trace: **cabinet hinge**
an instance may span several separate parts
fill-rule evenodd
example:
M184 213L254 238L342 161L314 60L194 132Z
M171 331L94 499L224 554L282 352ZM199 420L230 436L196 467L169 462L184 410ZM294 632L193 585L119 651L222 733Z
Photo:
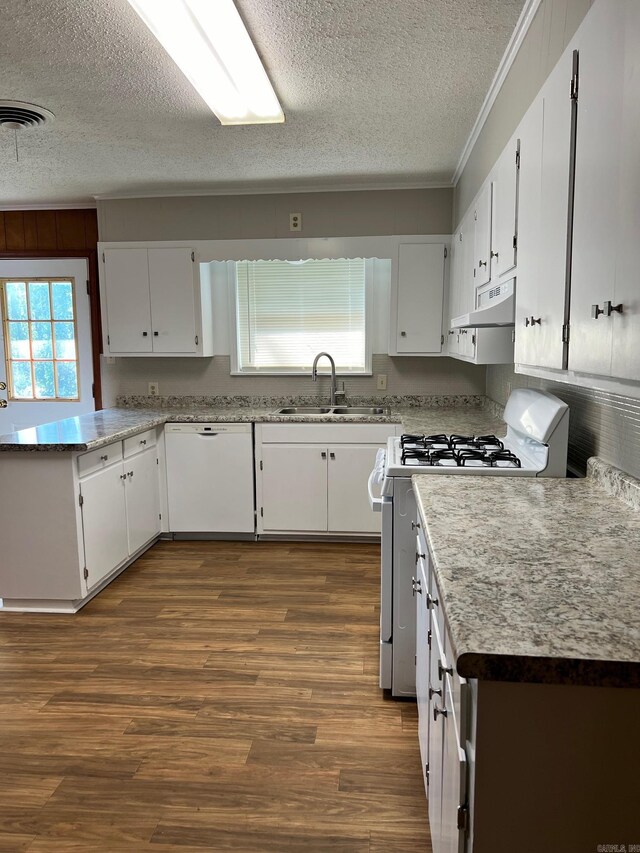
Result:
M84 500L84 499L81 493L79 496L78 500L79 506L83 506Z
M414 666L417 666L417 655L414 655Z
M110 335L107 335L107 342L109 346L110 344Z
M87 295L90 295L90 284L89 280L86 280L86 289Z
M563 324L562 329L562 342L565 343L569 343L570 330L570 326L567 322L567 324Z
M260 514L262 518L264 516L263 507L260 508Z
M578 63L579 51L574 49L573 54L573 60L572 75L570 85L570 99L573 101L578 101L578 96L579 81L578 72Z
M512 244L514 249L517 249L518 240L517 235L514 235L513 240L513 244Z
M191 258L192 262L195 262L195 253L193 250L191 253Z
M159 515L159 520L162 520L162 516L160 512Z
M105 262L106 264L105 258L105 254L103 251L102 256L103 265Z
M444 335L441 335L441 345L444 345Z
M516 150L515 160L516 164L516 169L520 170L520 153L519 142L518 142Z
M92 396L95 400L96 395L95 390L95 383L92 383Z
M513 328L512 331L511 336L511 340L514 345L515 343L516 337L515 328Z
M195 339L195 343L197 347L199 340L199 338L196 334Z
M427 638L428 648L431 649L432 645L432 632L430 629L427 634Z
M458 806L457 812L457 829L462 831L466 831L468 827L468 807L465 803L464 805Z
M263 468L263 462L264 461L260 460L260 469L262 472Z
M476 334L473 334L472 337L472 345L474 345L475 347L476 341Z
M444 249L444 258L446 259L448 256L448 252L446 246Z
M83 575L85 580L88 579L88 570L85 566L83 570Z
M159 459L157 456L156 460L156 464L159 465Z
M427 782L428 781L429 773L429 763L426 763L425 766L425 774L427 778Z

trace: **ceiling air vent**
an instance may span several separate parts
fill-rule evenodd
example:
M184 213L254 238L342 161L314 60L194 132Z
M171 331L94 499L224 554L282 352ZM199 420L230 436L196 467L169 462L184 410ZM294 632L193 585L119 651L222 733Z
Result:
M48 110L37 105L18 101L6 100L0 100L0 126L10 130L17 130L33 128L40 126L54 119L54 114Z

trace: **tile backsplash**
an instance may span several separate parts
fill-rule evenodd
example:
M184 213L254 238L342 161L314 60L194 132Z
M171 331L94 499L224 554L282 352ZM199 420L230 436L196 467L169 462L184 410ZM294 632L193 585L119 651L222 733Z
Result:
M515 373L510 365L490 366L487 371L487 396L503 406L509 394L509 388L523 387L540 388L554 394L566 402L570 408L569 465L575 470L585 474L587 458L597 455L610 464L636 477L640 477L640 400L612 393L544 380Z
M230 376L230 359L228 355L219 355L209 359L171 358L122 358L109 365L103 359L102 372L104 406L113 406L117 396L148 395L148 382L158 382L161 396L254 396L258 395L269 396L313 395L325 398L329 396L329 378L324 376L313 384L309 376ZM344 378L346 392L352 396L377 397L415 395L485 395L485 368L446 357L427 358L411 357L392 358L385 354L373 354L373 376ZM376 377L379 373L387 375L387 390L381 391L376 390Z

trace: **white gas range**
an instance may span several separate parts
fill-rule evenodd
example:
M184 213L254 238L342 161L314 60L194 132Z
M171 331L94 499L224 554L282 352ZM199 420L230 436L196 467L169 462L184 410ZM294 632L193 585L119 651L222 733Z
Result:
M416 506L411 484L413 474L479 476L515 476L566 477L569 413L567 404L551 394L531 389L516 389L510 396L504 411L506 432L503 436L487 435L406 435L389 439L386 449L380 451L369 482L370 501L373 509L382 513L381 570L380 686L398 697L415 695L415 608L412 599L412 576L415 572L415 534L411 528L416 516ZM380 487L380 498L372 494L376 482Z

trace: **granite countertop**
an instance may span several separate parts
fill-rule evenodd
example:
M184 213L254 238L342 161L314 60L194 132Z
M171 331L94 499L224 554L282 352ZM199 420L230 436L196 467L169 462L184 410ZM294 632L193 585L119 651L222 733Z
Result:
M202 403L186 406L169 402L157 408L121 406L47 424L0 436L0 451L87 451L124 439L139 432L170 422L283 423L351 423L390 424L401 423L405 432L483 432L504 429L503 421L490 409L480 405L482 398L463 398L458 402L468 405L453 405L455 398L425 398L425 405L418 404L420 398L412 398L412 405L399 405L395 397L391 406L384 400L378 400L374 405L389 407L384 415L337 416L333 415L309 416L286 416L273 414L276 409L289 404L280 400L268 403L252 404L232 398L220 403ZM305 400L300 405L318 405L317 399ZM349 405L369 405L370 401L365 402L349 400Z
M597 459L591 459L586 479L413 476L413 484L432 557L459 675L469 678L628 687L640 687L640 482Z

